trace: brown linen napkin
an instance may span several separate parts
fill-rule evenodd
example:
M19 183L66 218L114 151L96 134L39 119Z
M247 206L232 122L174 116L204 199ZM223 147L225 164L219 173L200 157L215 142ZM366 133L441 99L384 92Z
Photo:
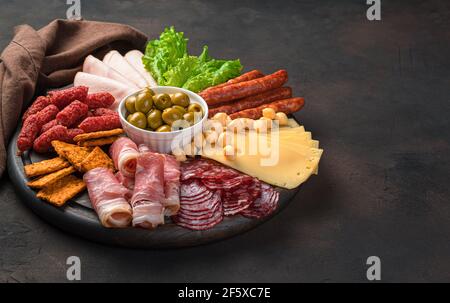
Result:
M4 173L6 161L6 146L11 135L16 128L22 112L29 105L34 94L42 92L51 87L59 87L72 83L76 72L80 70L85 57L90 54L100 57L112 48L121 51L132 49L144 49L147 38L143 33L127 25L112 23L89 21L63 20L55 20L43 28L37 31L28 25L21 25L15 28L15 35L13 39L0 56L0 176Z

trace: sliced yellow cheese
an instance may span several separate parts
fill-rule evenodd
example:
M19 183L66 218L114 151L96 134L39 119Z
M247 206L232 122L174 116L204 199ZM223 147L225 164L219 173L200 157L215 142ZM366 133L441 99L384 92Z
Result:
M277 129L278 131L287 133L296 132L305 132L305 128L303 126L299 126L297 127L281 127Z
M288 121L288 126L291 127L296 127L300 126L295 119L291 118L289 118Z
M311 133L309 132L302 132L304 133L292 134L286 134L280 133L278 140L280 140L284 146L288 146L294 148L299 145L304 145L310 147L317 148L318 150L319 146L319 141L311 139ZM313 173L317 175L318 173L318 166L315 171ZM274 138L269 135L268 138Z
M306 181L317 168L323 151L319 149L299 144L294 147L290 146L281 140L278 147L272 146L273 147L268 154L264 151L258 150L255 154L254 147L250 143L253 138L247 134L235 134L237 142L245 142L245 146L241 146L237 153L237 156L232 160L224 155L223 150L219 148L203 149L203 156L217 161L225 165L229 166L249 175L256 177L261 180L270 184L290 189L294 188Z

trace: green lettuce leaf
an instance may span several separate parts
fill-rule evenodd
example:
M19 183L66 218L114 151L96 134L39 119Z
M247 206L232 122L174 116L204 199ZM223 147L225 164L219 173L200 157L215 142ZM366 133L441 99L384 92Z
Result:
M146 50L142 60L145 67L156 79L158 83L162 81L164 73L176 63L178 59L187 55L187 40L184 36L184 32L176 32L173 26L165 29L164 32L160 35L160 39L151 41L147 45Z
M192 56L187 54L187 40L182 32L177 33L173 27L165 29L161 35L159 40L150 41L147 45L145 54L143 58L143 62L146 68L153 76L157 81L159 85L175 86L185 88L195 92L198 92L208 87L222 83L239 75L242 68L239 60L234 60L230 61L213 59L209 55L207 46L204 46L202 53L198 56Z
M208 87L217 85L223 83L232 78L239 76L241 71L242 67L239 60L227 61L223 62L223 60L214 60L217 62L209 62L203 65L200 69L203 68L203 71L192 77L187 81L186 81L182 87L191 91L198 92Z
M177 60L175 66L174 66L166 72L164 73L163 78L164 78L161 84L168 86L182 87L185 82L190 78L197 66L199 62L198 57L192 56L186 56Z

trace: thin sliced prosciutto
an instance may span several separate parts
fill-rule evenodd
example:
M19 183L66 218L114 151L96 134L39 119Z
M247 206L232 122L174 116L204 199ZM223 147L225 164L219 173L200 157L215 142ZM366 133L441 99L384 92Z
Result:
M164 155L165 159L164 168L164 186L165 198L163 202L165 209L165 215L171 216L175 215L178 211L180 207L180 177L181 173L180 168L180 164L174 156L168 155Z
M137 145L130 139L126 137L119 137L111 146L109 150L110 155L113 161L115 166L121 173L125 177L134 177L136 169L136 165L137 159L139 155L139 151Z
M139 154L137 159L137 163L135 175L135 182L133 195L131 199L131 203L133 211L133 216L132 225L140 227L150 229L156 228L159 224L164 224L164 209L163 202L165 198L164 189L164 165L165 159L163 155L149 152Z
M95 168L85 173L83 177L85 183L86 183L90 200L99 218L102 225L109 228L118 228L130 226L129 225L132 219L132 210L125 197L129 191L117 180L112 171L106 168Z
M143 153L147 152L151 152L152 151L148 146L144 144L141 144L138 146L139 152Z
M119 182L121 184L126 188L128 189L128 193L125 196L125 198L129 201L131 198L133 194L134 186L134 176L130 177L125 177L119 170L115 175L115 176Z

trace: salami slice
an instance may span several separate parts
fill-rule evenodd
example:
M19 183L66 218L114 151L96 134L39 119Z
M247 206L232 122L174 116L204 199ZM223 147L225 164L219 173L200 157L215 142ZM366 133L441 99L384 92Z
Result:
M181 212L185 211L198 212L210 211L214 209L217 204L220 204L221 200L220 192L216 192L210 199L200 200L196 203L188 204L184 204L180 206L180 210ZM181 200L182 204L183 200Z
M175 222L180 226L190 229L195 230L205 230L209 229L218 224L223 220L222 209L220 202L218 209L210 216L205 218L201 217L201 216L195 219L189 218L185 218L179 215L173 217L174 222Z
M275 191L269 184L261 183L261 196L257 199L248 208L241 212L243 216L248 218L259 219L268 216L276 210L278 206L279 196L279 192Z
M180 226L194 230L206 230L218 224L222 221L224 216L230 216L238 214L244 214L250 218L261 218L271 213L277 208L278 202L278 193L273 188L266 184L262 184L258 179L241 173L236 170L224 166L212 160L202 159L195 159L181 163L180 208L176 216L172 217L175 223ZM264 194L262 197L262 190L264 190Z

